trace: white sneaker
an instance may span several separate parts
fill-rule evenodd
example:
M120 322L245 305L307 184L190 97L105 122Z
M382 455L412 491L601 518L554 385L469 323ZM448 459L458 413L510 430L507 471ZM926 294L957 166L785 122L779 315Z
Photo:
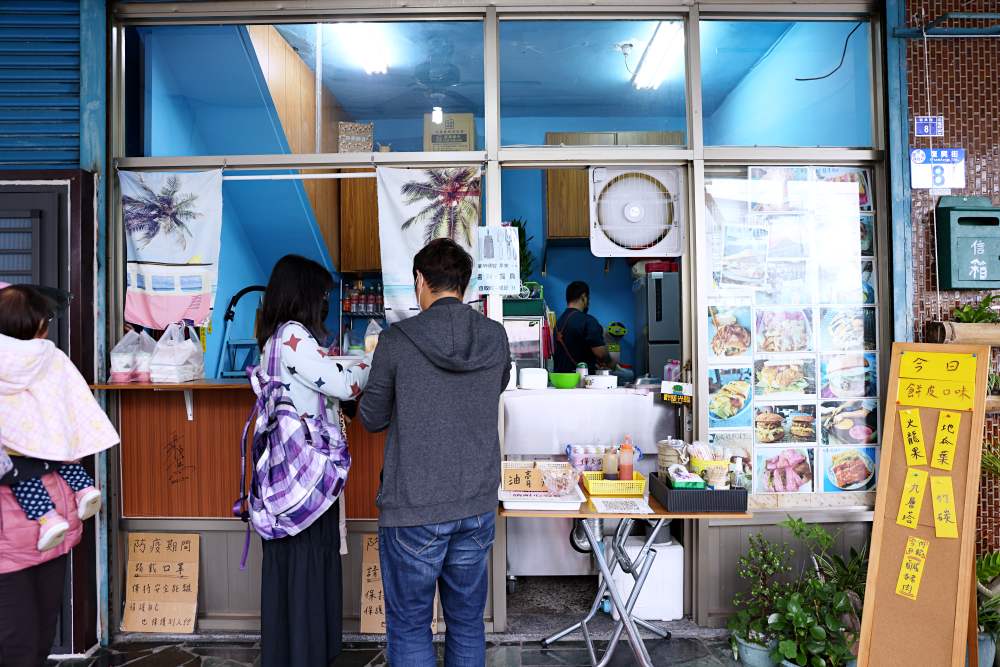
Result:
M78 516L82 522L96 515L100 509L102 504L102 493L94 487L89 487L77 493L76 498L78 509Z
M46 551L58 547L63 541L69 529L69 525L67 521L57 514L54 518L43 518L39 520L40 526L39 536L37 547L38 551Z

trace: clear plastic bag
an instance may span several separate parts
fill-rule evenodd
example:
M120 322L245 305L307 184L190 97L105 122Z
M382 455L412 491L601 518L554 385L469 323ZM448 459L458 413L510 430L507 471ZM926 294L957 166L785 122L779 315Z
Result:
M152 358L156 345L156 340L151 337L146 331L142 331L139 335L138 347L136 352L134 369L133 374L133 381L143 383L147 383L151 381L151 377L150 373Z
M375 319L369 321L366 331L365 339L365 354L372 354L377 346L379 337L383 330L383 329Z
M182 383L202 378L204 374L204 356L195 328L176 323L168 326L154 348L151 358L150 368L151 380L155 383ZM189 337L185 338L185 331L189 332Z
M132 381L136 363L136 357L139 347L140 335L136 332L130 329L112 349L110 353L110 383L127 383Z

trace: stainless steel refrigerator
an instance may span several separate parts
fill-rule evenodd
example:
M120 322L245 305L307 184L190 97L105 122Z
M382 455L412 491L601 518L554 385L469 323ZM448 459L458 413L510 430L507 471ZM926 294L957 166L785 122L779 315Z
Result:
M682 326L681 307L682 305L680 272L647 273L639 282L639 286L635 293L636 301L636 377L648 374L652 377L662 377L665 363L672 359L682 360L681 330Z

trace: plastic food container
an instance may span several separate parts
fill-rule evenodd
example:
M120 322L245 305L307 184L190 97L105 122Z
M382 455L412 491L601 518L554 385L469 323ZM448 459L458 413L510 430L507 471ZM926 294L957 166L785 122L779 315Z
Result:
M548 374L545 369L535 368L522 368L519 372L519 387L522 389L545 389L548 385Z
M639 472L633 472L633 480L604 480L604 473L600 471L592 472L588 471L583 473L584 486L589 494L593 496L643 496L646 488L646 478Z
M580 476L580 472L570 466L547 466L541 468L542 479L547 491L554 496L559 497L565 496L572 493L573 489L577 488Z

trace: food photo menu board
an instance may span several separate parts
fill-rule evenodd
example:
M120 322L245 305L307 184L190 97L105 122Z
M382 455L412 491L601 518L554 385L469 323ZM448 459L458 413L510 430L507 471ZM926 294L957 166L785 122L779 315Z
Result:
M875 215L869 170L849 167L759 166L706 172L706 196L711 276L707 313L709 442L752 442L753 494L804 494L872 491L876 486L879 438L879 399Z

